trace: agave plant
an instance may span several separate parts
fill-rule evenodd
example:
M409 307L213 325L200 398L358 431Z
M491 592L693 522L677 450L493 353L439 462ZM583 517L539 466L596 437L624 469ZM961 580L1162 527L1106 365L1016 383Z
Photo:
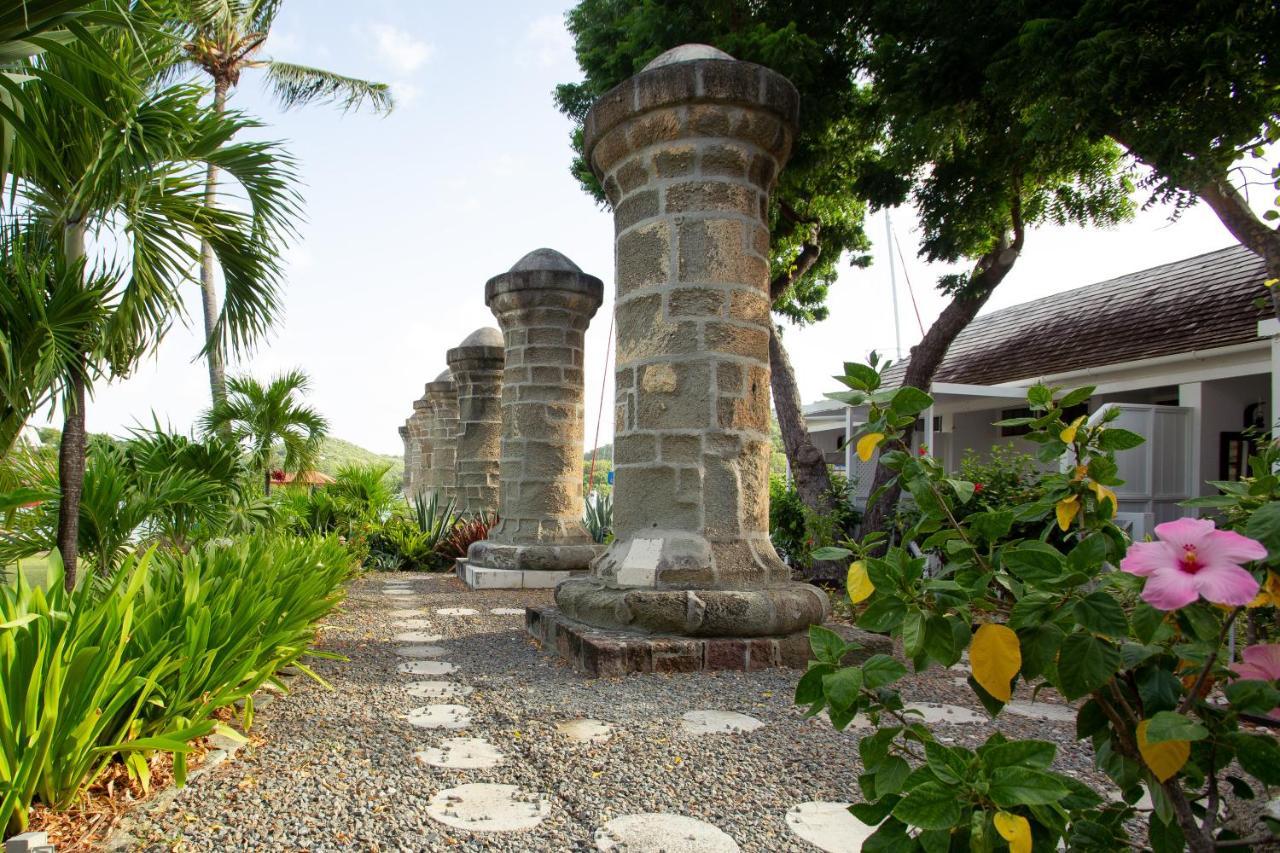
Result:
M605 543L612 534L613 513L612 494L607 493L594 492L586 497L583 520L593 540L597 543Z

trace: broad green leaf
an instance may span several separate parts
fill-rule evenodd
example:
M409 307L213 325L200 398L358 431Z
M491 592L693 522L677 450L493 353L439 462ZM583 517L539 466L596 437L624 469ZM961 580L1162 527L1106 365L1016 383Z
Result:
M1060 648L1057 665L1057 672L1063 694L1067 699L1076 699L1088 694L1105 684L1121 666L1122 662L1119 652L1112 644L1086 633L1078 633L1068 636Z
M961 810L955 790L938 782L926 782L908 791L892 812L893 816L904 823L922 829L949 829L957 823L961 816Z
M906 667L896 659L888 655L882 654L875 654L862 664L862 669L865 686L869 689L875 689L897 681L907 673Z
M1128 623L1122 607L1114 597L1098 589L1075 603L1073 610L1074 619L1084 628L1095 633L1117 638L1128 637Z
M1101 449L1107 451L1120 451L1135 448L1145 443L1145 438L1138 434L1121 428L1113 427L1106 427L1101 432L1098 439L1098 444Z
M863 675L861 669L854 667L845 667L822 677L822 685L826 698L832 707L843 712L854 704L858 698L863 682Z
M809 631L810 645L815 656L821 663L838 664L845 651L845 642L840 635L831 630L819 625L812 625Z
M901 386L893 396L890 406L895 413L901 415L916 415L933 405L933 398L925 392L910 386Z
M1209 736L1208 730L1193 720L1181 714L1170 711L1160 711L1146 721L1144 736L1148 744L1156 744L1169 741L1192 741L1201 740Z
M1041 770L1015 766L999 768L992 772L989 791L990 796L993 801L1004 808L1020 805L1029 805L1053 803L1067 794L1068 790L1064 783L1054 774Z

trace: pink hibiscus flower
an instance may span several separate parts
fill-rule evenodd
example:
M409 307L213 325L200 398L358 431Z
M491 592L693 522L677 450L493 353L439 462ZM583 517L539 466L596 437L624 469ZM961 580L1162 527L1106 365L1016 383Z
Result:
M1264 558L1268 552L1259 542L1231 531L1217 530L1214 521L1188 518L1155 526L1157 541L1133 543L1121 563L1122 571L1148 578L1141 595L1143 600L1160 611L1178 610L1202 597L1213 603L1240 606L1247 604L1258 593L1259 583L1240 564Z
M1241 654L1243 661L1230 667L1239 680L1255 680L1274 682L1280 680L1280 644L1253 645L1244 649ZM1270 711L1270 716L1275 719L1280 719L1280 707Z

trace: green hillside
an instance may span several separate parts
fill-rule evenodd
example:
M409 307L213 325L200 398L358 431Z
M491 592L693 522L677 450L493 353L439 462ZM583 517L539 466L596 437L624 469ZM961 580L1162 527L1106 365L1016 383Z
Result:
M331 437L325 437L316 468L322 472L332 476L343 466L352 464L367 465L392 465L387 475L399 483L403 480L404 466L402 457L378 454L347 441Z

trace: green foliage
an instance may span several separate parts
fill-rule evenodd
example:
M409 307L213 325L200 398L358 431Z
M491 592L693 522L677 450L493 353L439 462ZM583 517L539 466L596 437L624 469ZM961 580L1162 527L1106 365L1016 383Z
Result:
M613 532L613 501L611 492L605 493L598 492L593 494L588 494L584 503L584 523L594 542L603 544L612 540Z
M497 515L476 515L460 518L438 548L438 553L450 563L454 560L465 557L471 544L488 538L488 533L498 520Z
M439 553L457 523L456 500L441 502L438 493L433 493L429 499L422 495L415 496L412 502L407 502L408 512L387 518L380 527L375 526L369 538L369 556L367 564L379 570L432 571L448 568L448 561Z
M345 551L333 540L292 540L258 536L224 548L207 547L181 557L157 552L130 556L105 581L82 583L74 594L64 591L55 554L52 559L56 574L46 591L24 583L0 588L0 791L0 826L5 834L25 828L33 800L59 810L69 807L110 761L123 760L130 773L146 786L149 776L147 755L158 750L174 753L176 781L184 782L189 741L221 728L213 713L246 699L243 725L252 724L252 694L283 668L312 653L316 622L336 606L351 565Z
M1117 507L1113 487L1120 485L1114 454L1140 444L1141 437L1114 426L1115 409L1087 419L1065 414L1094 392L1035 386L1027 394L1032 415L1017 420L1047 471L1032 477L1030 462L1016 455L993 466L970 464L967 473L1002 479L999 499L981 506L989 491L943 471L935 459L912 453L908 442L917 414L931 403L927 395L882 388L878 365L847 365L843 380L850 390L833 396L870 407L864 430L919 509L899 546L872 557L867 540L827 550L860 559L871 589L857 622L861 628L897 638L914 670L952 665L968 650L975 697L996 717L1019 684L1078 701L1077 735L1091 742L1097 765L1124 794L1124 802L1109 802L1076 780L1048 769L1056 750L1050 743L993 736L977 751L946 745L906 709L895 684L908 670L891 658L876 656L856 667L840 666L846 649L840 637L816 627L810 636L814 659L797 686L796 701L814 715L825 708L838 729L864 713L878 729L860 740L862 803L852 809L863 821L879 825L867 849L1000 849L1005 833L1024 826L1036 849L1120 849L1131 845L1132 806L1144 788L1155 805L1148 836L1157 849L1212 848L1235 837L1203 818L1206 790L1217 803L1229 764L1237 759L1252 782L1233 774L1230 783L1237 796L1249 797L1276 776L1257 743L1239 730L1243 718L1275 709L1280 696L1266 681L1233 681L1224 646L1229 626L1245 608L1213 607L1202 601L1165 614L1140 600L1143 578L1115 570L1131 544L1112 521ZM1274 449L1258 458L1252 483L1228 484L1219 506L1264 542L1271 536ZM1206 685L1224 683L1223 699L1208 699Z
M404 456L395 456L376 453L348 441L326 434L321 440L314 462L314 469L329 476L336 476L340 469L350 466L387 466L386 478L396 491L401 488L404 476Z
M850 482L839 472L830 472L832 487L829 497L834 508L831 512L816 513L804 504L794 484L788 484L784 476L770 475L770 536L775 548L795 567L808 569L814 558L812 552L832 545L853 535L862 517L850 500Z

